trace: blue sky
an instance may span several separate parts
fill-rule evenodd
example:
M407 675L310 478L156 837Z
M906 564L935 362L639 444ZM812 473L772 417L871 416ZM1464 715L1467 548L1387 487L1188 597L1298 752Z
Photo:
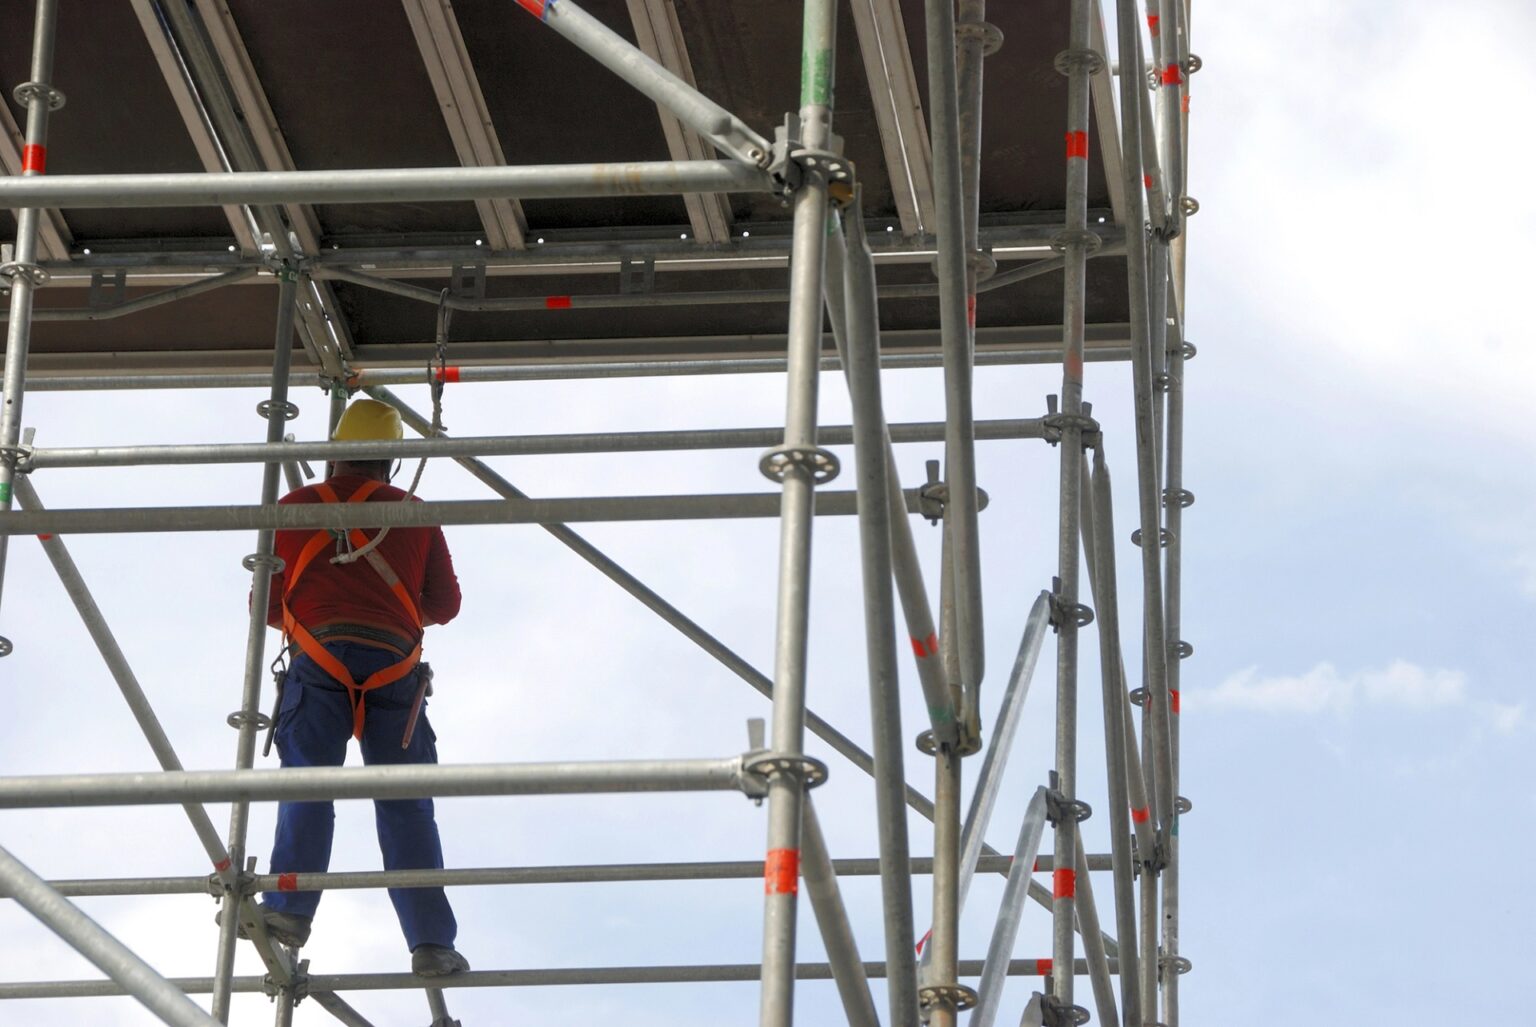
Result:
M1185 631L1197 654L1184 664L1184 952L1195 964L1182 986L1184 1023L1283 1024L1302 1011L1340 1022L1438 1023L1447 1007L1494 1024L1521 1020L1516 957L1535 896L1525 872L1532 814L1531 616L1536 605L1534 357L1523 244L1536 227L1518 102L1536 91L1525 50L1536 16L1518 3L1346 5L1311 1L1195 11L1191 186L1203 209L1190 223L1188 417ZM745 722L767 703L534 527L453 530L466 612L427 642L442 690L431 711L446 761L729 755L745 747ZM228 767L235 737L222 721L238 702L248 538L188 535L72 538L69 544L188 767ZM459 890L462 948L477 968L757 961L761 886L742 882ZM7 717L0 721L0 773L148 769L153 761L35 543L13 543L5 590ZM453 800L439 804L449 863L455 866L760 857L764 812L736 796L625 799ZM760 377L531 384L450 389L445 420L455 434L758 425L782 421L782 380ZM763 670L770 667L777 528L768 523L593 525L580 530ZM1034 441L982 446L989 704L999 698L1028 605L1054 572L1056 451ZM0 843L50 878L202 874L205 862L179 810L0 812ZM259 438L255 392L28 396L26 421L44 445ZM468 1024L542 1018L549 1022L752 1022L753 985L453 992L449 1007ZM810 705L868 744L854 522L826 517L816 527ZM535 495L763 489L753 452L497 461L504 475ZM34 483L51 507L254 501L253 468L51 473ZM207 975L212 969L212 901L196 897L84 900L84 907L168 975ZM404 950L382 894L329 894L306 953L319 973L406 968ZM1094 363L1087 382L1116 476L1124 623L1135 624L1128 370ZM1007 851L1028 796L1052 763L1050 644L1031 693L991 842ZM873 856L872 790L863 775L812 743L834 772L817 796L834 856ZM95 977L94 970L12 906L0 906L0 956L8 980ZM1015 367L978 373L978 417L1032 416L1059 386L1059 370ZM26 1024L149 1024L130 1002L15 1003L5 1016ZM1081 792L1104 807L1093 629L1084 644ZM891 421L941 417L937 372L887 374ZM375 868L371 812L342 804L335 869ZM978 880L966 909L962 957L983 955L1001 882ZM865 959L880 958L878 884L843 883ZM386 993L348 998L382 1025L424 1021L424 1010ZM436 498L482 498L482 489L451 465L432 465L421 490ZM1047 914L1031 906L1015 954L1047 955ZM830 985L801 990L800 1022L835 1021ZM841 381L822 383L822 422L847 423ZM937 445L901 449L903 479L916 483ZM323 401L302 393L301 438L323 431ZM265 864L272 810L257 807L250 848ZM266 999L237 999L235 1024L269 1023ZM905 734L920 729L917 684L906 667ZM1000 1022L1016 1017L1034 981L1011 981ZM917 536L933 580L937 533L919 522ZM821 956L807 908L800 933L804 958ZM931 791L930 771L908 752L909 780ZM1086 824L1091 849L1107 847L1099 816ZM930 902L926 877L913 890L920 917ZM334 1022L306 1003L298 1024ZM914 816L915 851L932 840Z

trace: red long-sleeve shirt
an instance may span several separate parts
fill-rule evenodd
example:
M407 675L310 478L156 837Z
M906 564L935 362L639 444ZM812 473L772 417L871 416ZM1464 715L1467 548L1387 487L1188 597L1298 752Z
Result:
M342 565L328 562L335 551L327 547L310 562L288 599L290 613L311 632L336 623L354 624L382 630L414 642L419 634L399 600L366 558ZM425 624L449 622L460 610L461 594L443 531L438 527L394 527L376 549L392 568L416 603ZM268 624L282 627L282 600L289 573L313 530L278 530L275 539L275 553L285 561L284 571L274 575L268 609ZM368 480L361 475L334 476L327 482L343 503ZM323 502L313 486L303 487L280 499L281 504ZM401 501L407 493L385 484L370 496L367 503ZM371 539L378 529L364 530Z

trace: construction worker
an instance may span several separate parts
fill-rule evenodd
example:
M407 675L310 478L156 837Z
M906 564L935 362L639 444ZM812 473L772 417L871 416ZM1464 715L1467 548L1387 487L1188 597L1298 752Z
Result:
M273 578L267 622L284 629L292 660L283 681L275 737L283 767L342 766L349 736L358 737L364 764L436 764L435 734L421 710L430 673L419 661L424 626L449 622L460 610L461 595L443 532L439 527L395 528L372 532L285 530L276 533L276 552L285 565ZM388 889L412 956L412 972L427 978L466 972L469 963L454 948L457 924L442 887ZM444 867L432 799L375 801L377 834L387 871ZM275 874L324 872L328 868L335 820L330 801L281 802L269 869ZM298 489L281 499L282 504L330 502L398 502L415 497L389 485L391 460L336 461L323 484ZM284 944L303 946L321 895L319 891L265 892L262 910L268 933ZM387 404L363 398L350 404L337 425L334 440L389 440L403 437L399 412Z

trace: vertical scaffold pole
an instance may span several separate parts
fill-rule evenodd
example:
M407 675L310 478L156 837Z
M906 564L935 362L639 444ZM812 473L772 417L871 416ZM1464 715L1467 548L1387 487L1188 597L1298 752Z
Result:
M1171 716L1170 735L1172 782L1176 805L1164 855L1163 884L1163 953L1168 967L1164 976L1164 1022L1171 1027L1179 1025L1178 980L1182 961L1179 955L1179 828L1183 801L1179 796L1180 762L1180 661L1193 651L1181 638L1182 512L1194 499L1193 494L1183 488L1183 376L1187 350L1181 339L1175 339L1169 355L1167 486L1164 500L1170 540L1166 555L1166 620L1170 649L1168 667Z
M1149 321L1149 282L1146 240L1140 109L1146 101L1143 80L1138 74L1120 75L1122 148L1132 373L1133 377L1144 607L1144 675L1148 686L1150 738L1145 743L1145 756L1151 768L1153 814L1161 835L1165 835L1173 813L1168 732L1169 710L1161 571L1161 491L1158 484L1152 362L1153 331ZM1138 0L1117 0L1118 44L1122 67L1140 68L1141 57Z
M940 297L940 317L946 397L945 477L947 486L946 525L950 525L956 611L956 633L941 632L940 645L953 645L959 651L962 681L979 683L984 671L982 607L972 393L972 354L966 298L966 263L960 154L954 0L926 0L927 51Z
M272 577L276 567L274 557L275 532L269 529L258 532L256 553L245 560L252 573L249 623L241 709L232 719L238 727L236 769L249 769L253 766L261 700L261 687L267 627L266 617ZM297 305L298 273L285 265L278 271L279 285L272 379L270 398L257 408L267 419L266 441L270 444L281 442L292 407L287 398ZM213 1015L222 1022L228 1021L234 960L237 894L227 891L224 901L213 991ZM238 801L232 804L227 848L237 872L244 866L250 804ZM281 465L273 461L264 465L261 504L268 505L277 502Z
M874 758L876 770L876 806L884 917L890 1023L896 1025L917 1023L917 988L912 956L914 937L909 844L904 796L905 780L896 646L892 562L895 518L906 518L905 510L890 503L890 458L881 391L875 272L861 213L860 196L857 192L848 225L844 263L845 364L852 403L858 492L861 559Z
M1100 240L1087 226L1090 77L1103 58L1089 48L1089 0L1072 0L1068 48L1057 58L1056 67L1067 75L1067 129L1065 137L1066 189L1065 227L1055 244L1064 253L1063 321L1063 372L1060 416L1059 535L1056 597L1058 638L1055 752L1057 804L1054 829L1052 999L1063 1007L1073 1006L1079 803L1075 799L1077 764L1077 687L1080 614L1079 593L1081 490L1084 427L1090 425L1083 402L1087 256Z
M811 542L815 479L826 455L816 447L817 394L823 311L823 282L829 213L827 183L816 168L809 168L795 197L787 355L787 397L785 442L764 457L764 466L783 481L775 655L772 748L780 769L770 769L760 1021L763 1027L788 1027L792 1022L801 809L806 783L803 752ZM805 148L825 151L831 140L836 0L806 0L804 6L800 126Z
M0 512L10 512L13 503L12 488L18 459L27 362L29 353L34 290L46 281L46 274L37 262L38 229L43 210L26 207L16 212L17 228L14 256L0 268L0 274L10 280L11 291L3 376L3 403L0 407ZM27 117L22 162L23 178L45 174L47 133L50 112L62 106L65 97L51 85L57 14L56 0L39 0L36 6L30 79L16 88L17 99L26 103ZM3 591L9 537L0 537L0 595ZM0 634L0 658L11 653L12 643Z
M1116 581L1111 480L1101 444L1094 449L1091 500L1084 505L1093 512L1090 532L1085 533L1085 542L1093 556L1089 563L1097 613L1102 685L1116 932L1122 1005L1126 1024L1143 1024L1139 987L1136 901L1131 827L1126 823L1128 814L1145 844L1154 844L1144 790L1136 787L1141 772L1127 718L1127 704L1120 642Z

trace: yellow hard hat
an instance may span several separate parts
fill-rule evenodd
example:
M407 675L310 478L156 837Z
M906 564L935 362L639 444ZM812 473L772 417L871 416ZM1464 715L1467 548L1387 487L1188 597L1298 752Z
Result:
M359 399L349 405L338 422L333 439L339 441L396 440L403 438L401 417L397 409L386 403L370 399Z

